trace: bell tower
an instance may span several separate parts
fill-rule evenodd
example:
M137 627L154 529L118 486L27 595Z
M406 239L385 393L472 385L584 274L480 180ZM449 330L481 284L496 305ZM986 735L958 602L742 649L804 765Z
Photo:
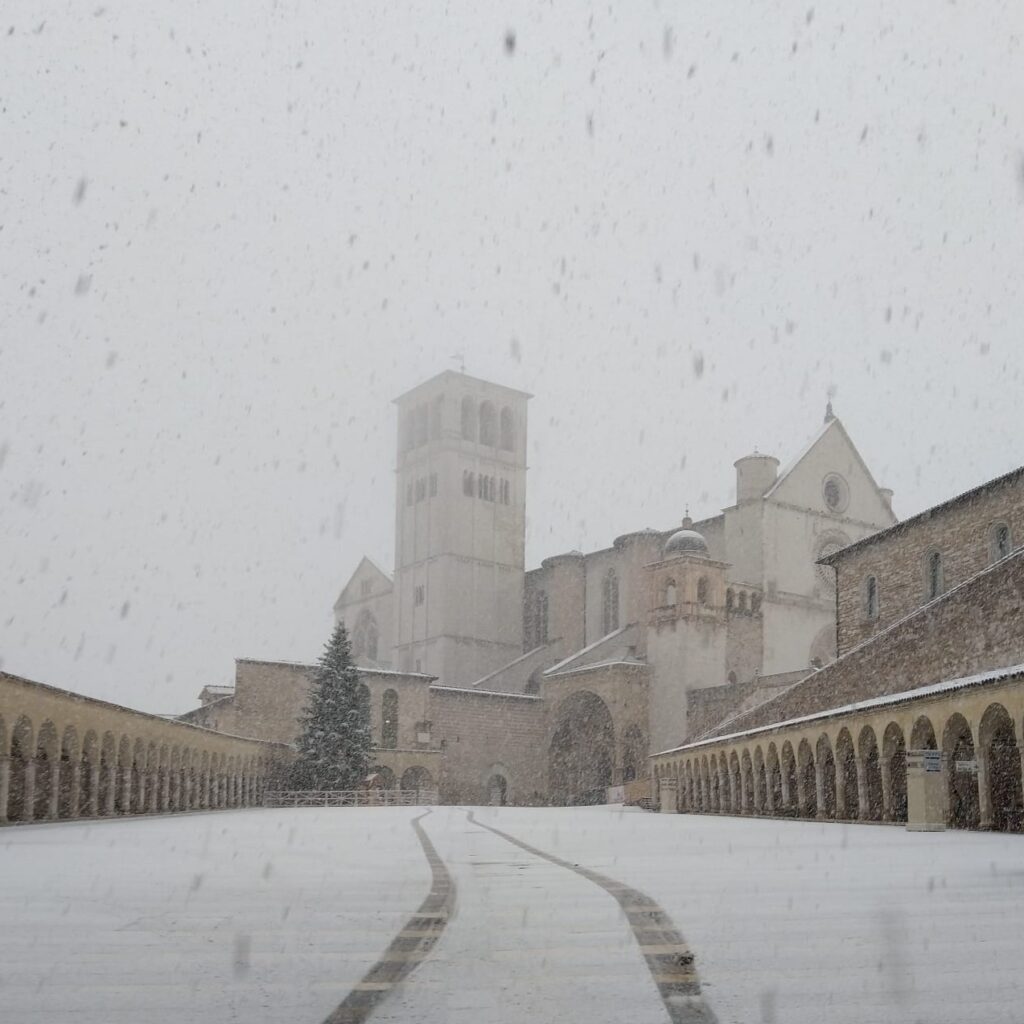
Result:
M524 580L527 393L447 370L398 398L398 445L396 465L396 529L394 591L395 667L400 671L418 671L437 676L446 685L467 685L519 656L522 651L522 605Z

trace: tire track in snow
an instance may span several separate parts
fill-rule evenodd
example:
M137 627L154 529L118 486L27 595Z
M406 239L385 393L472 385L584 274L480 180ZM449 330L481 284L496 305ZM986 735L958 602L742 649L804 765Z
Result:
M447 924L454 903L456 889L453 879L420 823L431 812L427 811L411 821L432 871L432 885L428 896L393 940L386 951L350 992L343 1002L325 1019L324 1024L361 1024L366 1021L383 999L411 973L430 953Z
M599 873L572 863L532 846L508 833L477 820L472 811L467 811L468 820L528 852L574 872L599 886L616 899L626 916L652 978L673 1024L717 1024L717 1018L702 996L699 978L694 962L694 955L666 912L653 900L645 894Z

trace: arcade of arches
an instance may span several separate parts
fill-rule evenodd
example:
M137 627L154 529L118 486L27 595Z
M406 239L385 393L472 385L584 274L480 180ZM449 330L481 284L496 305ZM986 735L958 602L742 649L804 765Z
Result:
M277 763L291 755L284 745L237 738L74 694L0 672L0 823L37 821L259 805L266 779Z
M929 699L907 700L905 694L861 711L835 712L683 746L653 757L655 785L668 778L676 786L677 811L795 817L828 820L905 822L907 818L907 781L906 754L908 750L942 750L946 783L945 810L948 827L1024 831L1024 794L1022 790L1022 761L1024 746L1024 677L989 685L953 690Z

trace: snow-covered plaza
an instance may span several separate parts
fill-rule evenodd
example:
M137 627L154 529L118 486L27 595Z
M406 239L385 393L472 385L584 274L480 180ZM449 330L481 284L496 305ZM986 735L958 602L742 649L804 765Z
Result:
M573 864L643 892L666 912L694 954L706 1003L720 1022L798 1024L888 1022L1019 1022L1022 1018L1021 964L1024 960L1024 848L1019 837L984 833L908 833L897 827L653 814L608 808L554 809L477 808L437 807L421 821L454 886L454 909L430 954L376 1007L371 1019L396 1022L656 1022L670 1019L626 915L612 896ZM245 810L95 823L65 823L6 829L0 837L0 987L4 1020L86 1024L324 1021L383 956L431 890L432 870L412 824L423 808L328 809ZM489 825L567 863L558 865L482 826Z

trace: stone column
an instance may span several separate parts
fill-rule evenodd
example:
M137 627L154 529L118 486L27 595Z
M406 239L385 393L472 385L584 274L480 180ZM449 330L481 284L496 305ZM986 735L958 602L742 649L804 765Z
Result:
M118 769L115 763L108 767L108 780L109 778L108 791L106 797L106 815L113 816L116 812L116 795L118 783Z
M815 761L815 781L816 801L817 805L816 810L816 819L825 819L824 778L824 771L820 759Z
M855 764L858 798L858 819L863 821L870 819L869 796L865 760L860 756L855 756Z
M786 772L784 763L780 759L780 783L782 807L787 810L791 804L791 797L788 773Z
M849 816L849 810L846 805L845 781L846 777L846 766L836 758L835 762L836 820L846 820Z
M772 787L770 770L766 768L765 783L765 809L768 815L773 815L775 810L774 805L774 796Z
M47 812L47 816L49 820L57 820L59 817L59 803L61 783L61 762L58 758L50 763L50 790Z
M135 798L135 807L136 813L144 813L146 809L147 790L146 785L147 779L145 771L141 769L138 771L137 784L137 792Z
M23 820L29 822L34 821L35 785L36 763L34 759L25 760L23 791L24 814Z
M149 772L149 810L154 813L160 811L160 794L162 787L159 771L154 769Z
M128 767L122 769L122 814L132 814L132 769Z
M168 797L169 809L173 811L177 811L181 810L181 779L179 770L175 770L172 774L169 780L169 784L170 788Z
M990 766L988 752L986 748L979 746L975 755L978 767L977 780L980 814L979 828L984 829L992 829L994 819L989 780ZM955 763L951 767L955 772Z
M804 815L807 807L807 795L805 792L805 781L804 774L799 765L796 772L796 794L797 814L800 816Z
M81 805L81 766L79 762L75 762L71 768L70 804L71 816L76 818L80 816L82 812Z
M99 817L100 768L98 764L94 764L90 762L89 773L90 771L90 791L88 813L94 817Z
M9 787L10 785L10 758L6 755L0 755L0 824L5 824L8 820Z
M882 788L883 809L882 818L883 821L891 821L893 816L892 811L892 797L891 788L892 784L891 773L891 765L888 757L881 756L879 760Z
M740 776L740 802L739 813L745 814L747 809L747 779L746 774L741 767Z

